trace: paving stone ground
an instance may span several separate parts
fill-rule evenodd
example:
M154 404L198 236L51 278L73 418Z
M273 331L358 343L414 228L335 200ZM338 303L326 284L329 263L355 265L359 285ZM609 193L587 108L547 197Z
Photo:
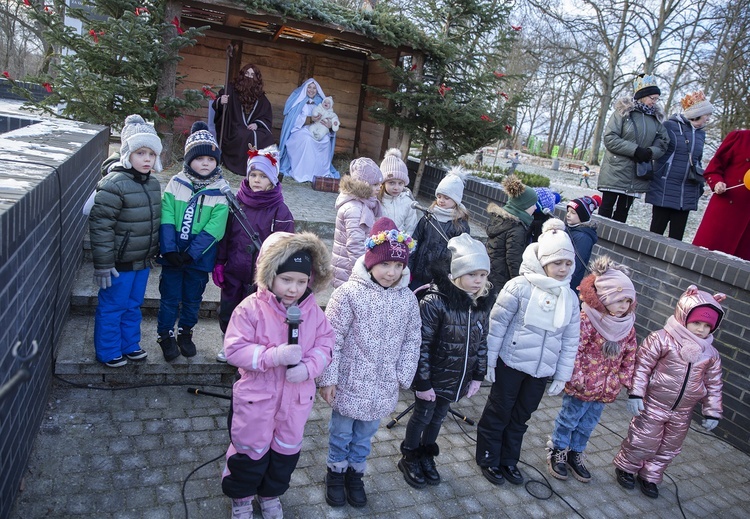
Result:
M684 517L745 518L750 500L750 469L747 455L711 436L690 431L681 454L667 470L674 482L665 478L659 499L648 499L637 490L627 491L617 486L611 462L627 429L628 419L624 398L607 407L587 449L587 464L594 477L588 485L575 480L557 481L547 475L544 448L560 405L560 398L545 396L538 411L531 418L522 453L521 469L526 477L541 480L540 470L557 494L547 499L535 499L529 491L546 498L550 491L538 484L495 487L484 479L474 461L475 428L448 418L438 441L442 452L437 459L443 483L417 491L406 484L396 466L407 417L390 430L385 418L376 436L365 481L370 501L365 508L329 508L323 497L329 407L319 397L308 422L302 454L289 491L282 497L286 518L340 518L361 517L438 518L471 517L476 518L579 517L574 509L584 518L619 517L677 518ZM189 394L184 386L145 387L112 391L75 388L56 380L11 518L230 518L230 502L221 492L220 473L228 440L226 429L227 400ZM462 401L453 408L478 420L490 389L486 384L474 398ZM397 410L404 410L413 397L404 391ZM184 486L187 514L180 496L186 476L198 469ZM227 394L229 389L206 387L210 391Z

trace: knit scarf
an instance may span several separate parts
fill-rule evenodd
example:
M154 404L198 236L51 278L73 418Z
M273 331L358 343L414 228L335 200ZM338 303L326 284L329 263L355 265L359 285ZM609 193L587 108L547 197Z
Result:
M203 176L194 171L189 165L185 164L183 171L184 173L193 184L193 192L196 193L202 189L203 189L212 183L223 178L222 175L221 168L217 166L212 172L205 176Z
M588 317L593 327L603 336L606 341L602 348L606 357L613 358L619 356L621 350L621 346L620 342L627 337L634 325L635 319L635 313L631 312L623 316L618 317L608 314L603 314L590 306L584 302L581 307Z
M449 209L442 208L436 205L431 210L435 219L439 222L444 223L450 221L455 217L455 213L453 208Z
M647 115L655 116L657 110L656 105L648 106L638 100L634 100L634 109L638 110Z
M570 282L569 277L564 280L559 280L540 274L527 272L522 275L531 283L533 287L524 318L525 324L534 326L549 331L556 331L566 323L566 316L571 295L568 289Z
M696 362L707 347L711 345L713 341L713 335L711 334L705 339L701 339L692 333L673 316L669 316L664 328L667 333L676 339L675 343L679 344L679 355L685 362L692 363Z
M239 201L248 207L259 209L263 209L276 206L284 202L281 184L277 184L274 188L266 191L262 191L254 192L249 186L246 179L244 179L237 194Z

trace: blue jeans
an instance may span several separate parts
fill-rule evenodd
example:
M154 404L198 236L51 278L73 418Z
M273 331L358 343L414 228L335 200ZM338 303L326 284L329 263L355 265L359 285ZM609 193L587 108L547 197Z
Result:
M208 281L208 273L190 268L177 268L164 265L162 269L159 286L160 294L160 305L157 318L157 333L161 334L173 329L179 313L179 327L192 328L197 323L203 294Z
M344 469L346 464L358 472L364 472L367 457L371 450L371 440L377 431L381 420L364 421L346 417L333 410L329 426L329 451L327 461L328 466L337 471L336 468Z
M120 272L118 278L112 277L112 286L106 289L100 289L98 293L98 303L95 314L94 343L97 361L108 362L125 354L137 351L140 347L142 314L140 308L143 303L149 272L149 268L141 270Z
M569 447L571 451L583 452L592 433L599 421L605 404L601 402L586 402L564 393L562 407L556 419L552 437L554 447L561 450Z

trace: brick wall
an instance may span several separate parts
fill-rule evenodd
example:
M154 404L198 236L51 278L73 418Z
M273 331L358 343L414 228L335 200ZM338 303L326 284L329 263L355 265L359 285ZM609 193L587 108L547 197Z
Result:
M82 240L85 227L81 207L96 183L100 164L107 155L108 129L98 126L62 121L46 121L0 135L0 387L22 368L30 370L31 378L10 391L0 403L0 458L4 467L0 474L0 518L8 517L47 403L55 351L68 311L72 284L82 258ZM11 354L12 346L20 340L23 354L28 352L33 339L39 344L39 354L24 365Z
M724 417L715 433L743 451L750 452L750 318L750 263L722 254L709 251L610 220L596 217L599 240L593 251L593 257L607 253L615 260L632 268L632 276L638 295L636 330L640 342L650 333L662 327L673 311L679 297L689 285L694 284L710 293L723 292L728 298L723 305L727 315L713 341L722 358L724 387L723 391ZM504 204L508 198L497 183L471 177L466 181L463 202L471 212L471 225L485 226L487 222L486 206L489 200ZM420 189L420 196L431 197L445 170L426 166ZM413 179L418 164L410 160L408 164ZM557 208L557 217L564 217L563 205Z

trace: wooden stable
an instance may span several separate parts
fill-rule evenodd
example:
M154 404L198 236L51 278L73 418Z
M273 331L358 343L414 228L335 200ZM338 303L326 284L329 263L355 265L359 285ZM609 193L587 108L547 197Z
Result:
M333 97L335 110L341 121L336 143L336 153L369 157L379 162L388 147L401 145L387 127L373 120L367 108L382 100L365 89L363 85L394 89L392 79L371 55L376 53L396 63L405 55L415 55L414 49L388 47L377 41L342 27L309 20L298 21L269 14L250 14L229 1L182 4L181 23L186 26L210 26L196 45L182 50L177 75L183 79L177 92L185 88L201 90L206 85L216 93L224 83L227 64L227 47L231 45L235 51L230 63L230 77L234 77L244 64L253 63L260 67L267 96L273 108L273 129L278 142L283 119L283 108L289 94L305 80L312 77L318 81L326 94ZM186 132L196 119L206 120L209 100L200 109L186 114L175 122L175 133Z

